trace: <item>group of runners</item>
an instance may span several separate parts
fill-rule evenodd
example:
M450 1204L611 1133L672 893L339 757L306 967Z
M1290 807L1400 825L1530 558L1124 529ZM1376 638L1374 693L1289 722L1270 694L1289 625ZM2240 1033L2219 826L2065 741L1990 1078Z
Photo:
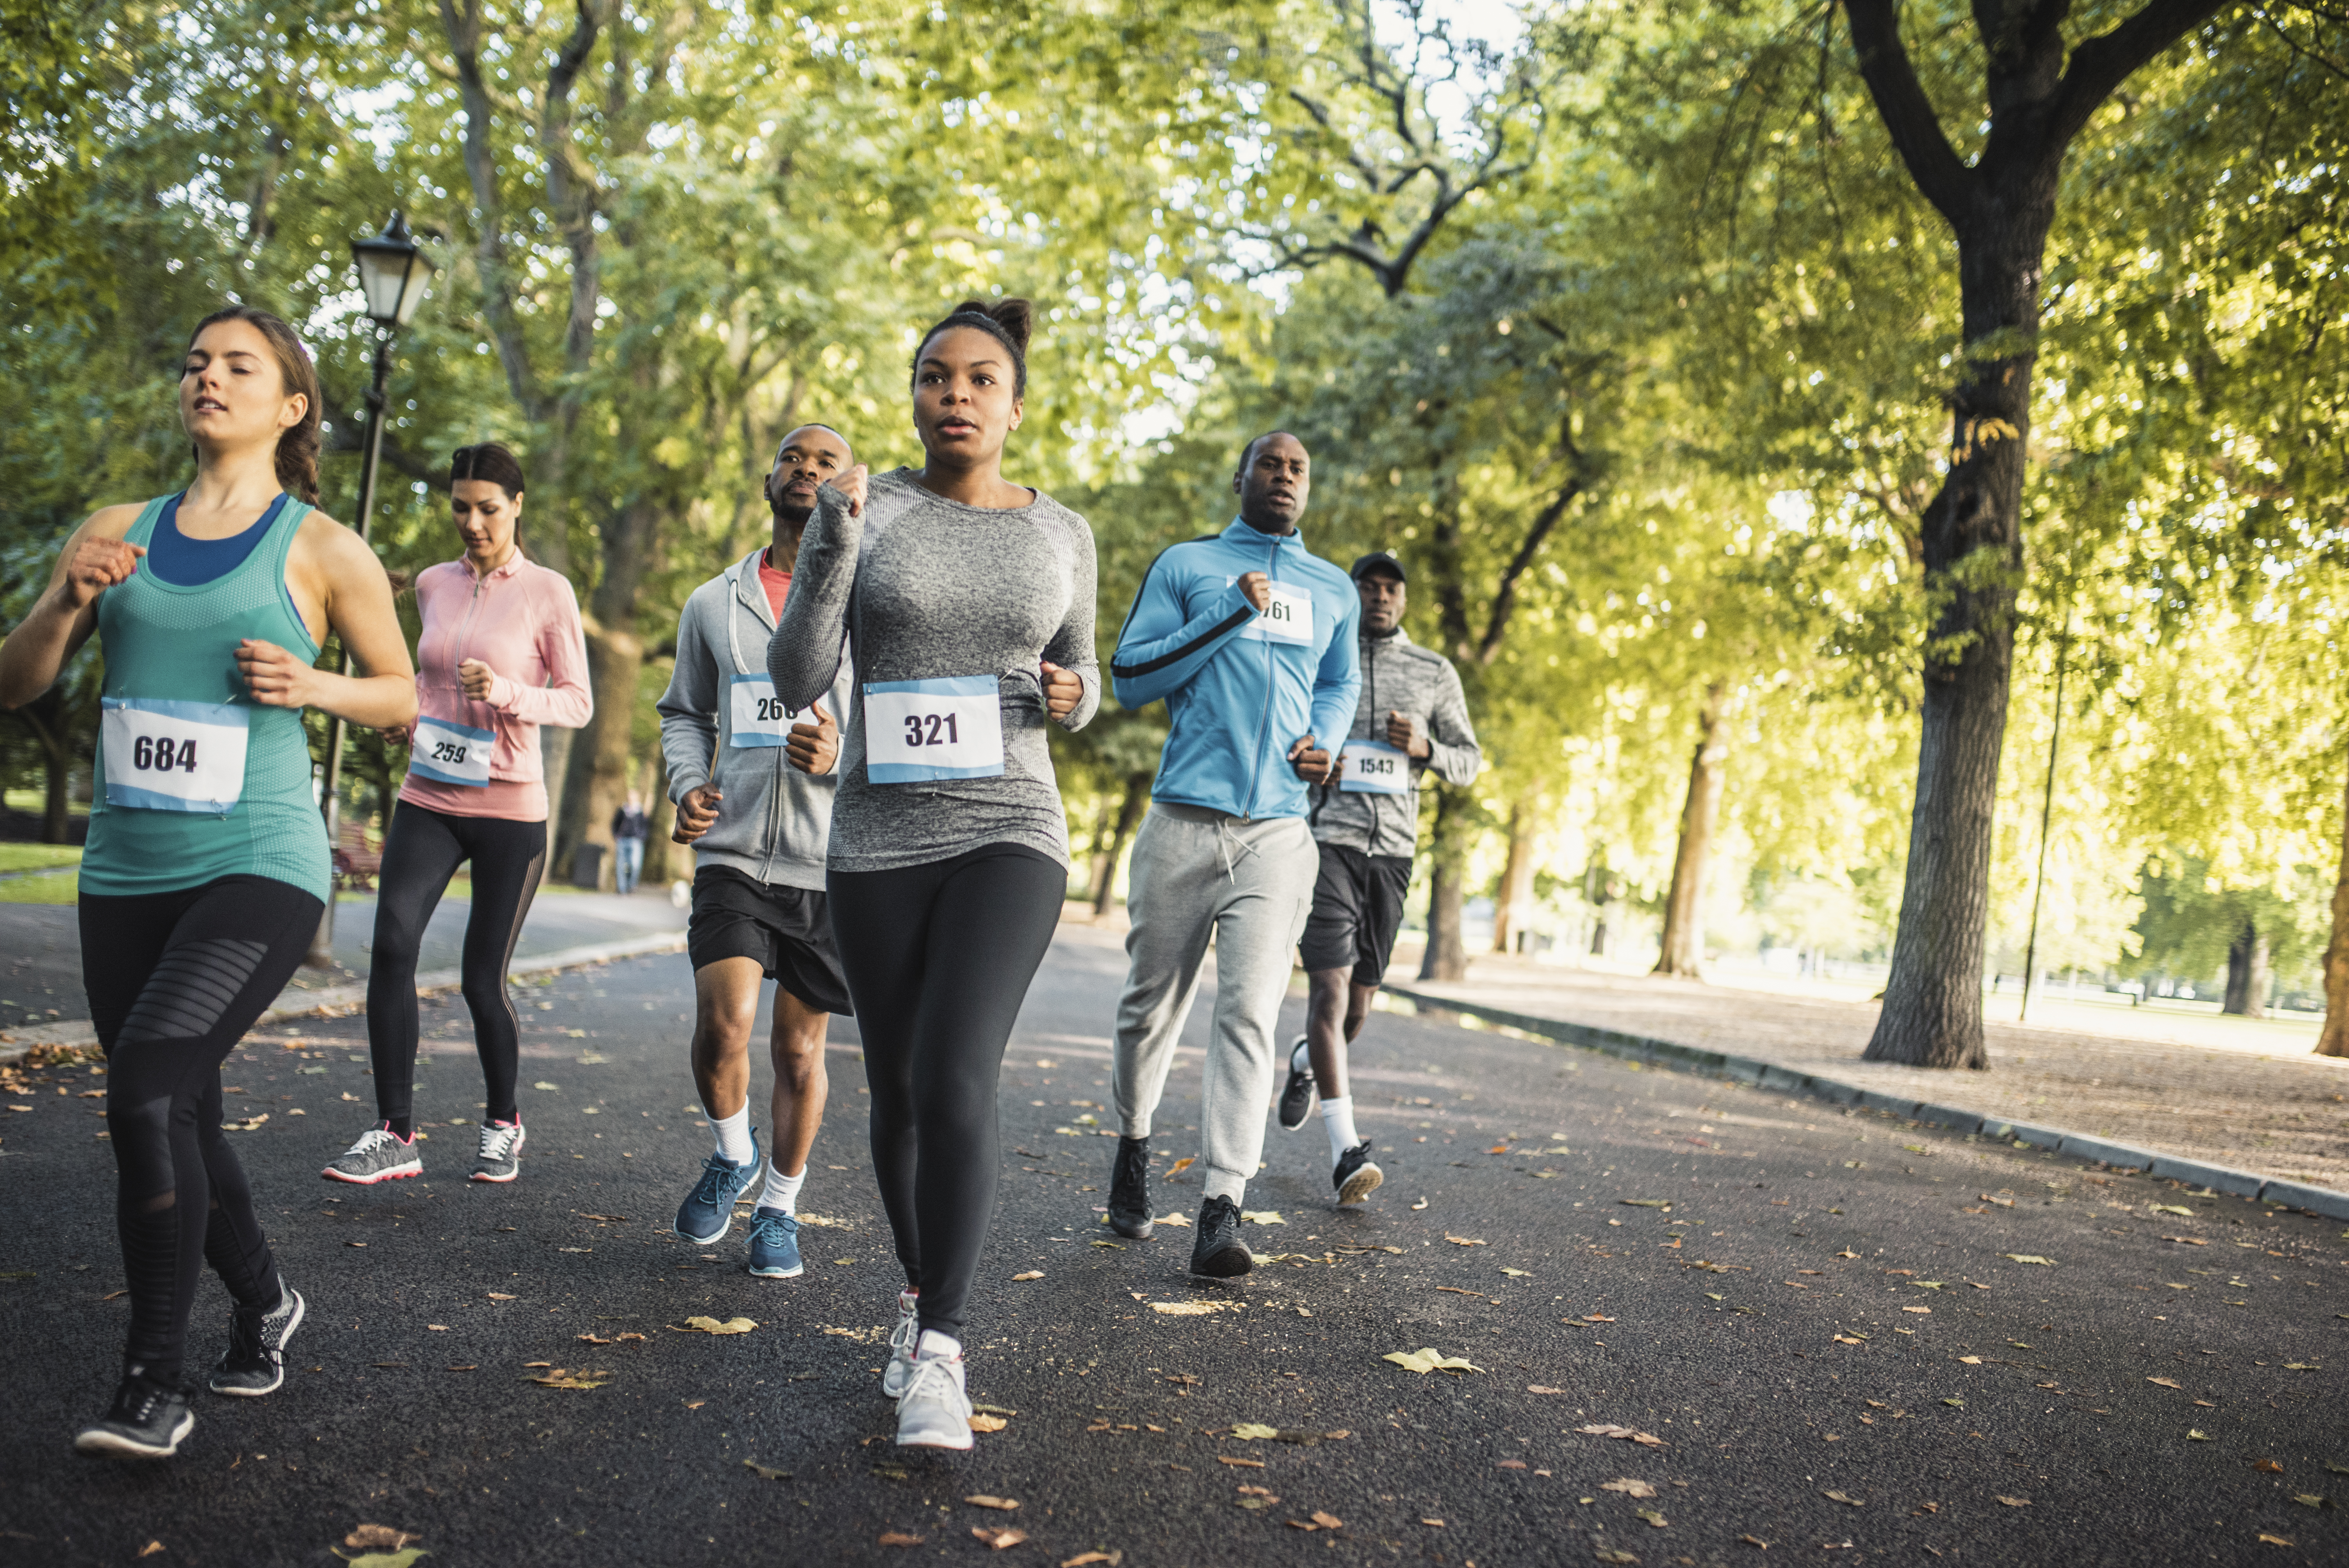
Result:
M363 540L316 511L320 392L306 350L284 321L241 304L198 324L179 387L198 472L181 494L93 513L67 542L46 593L0 647L0 707L37 697L94 633L107 661L79 913L86 979L102 1050L131 1324L114 1400L75 1440L86 1454L169 1457L194 1425L182 1361L195 1289L208 1263L233 1297L228 1342L204 1382L223 1396L274 1392L306 1303L279 1271L222 1125L221 1064L301 963L332 888L302 712L306 707L406 738L410 759L384 848L367 1009L378 1119L323 1175L365 1185L422 1172L412 1104L421 934L460 865L471 866L462 981L487 1089L471 1179L514 1181L528 1143L515 1099L520 1033L505 975L548 854L540 726L583 726L594 713L579 614L569 582L522 554L523 464L495 442L453 454L450 501L463 554L416 578L421 631L411 665L388 575ZM839 430L812 423L785 435L765 484L772 536L688 597L658 715L678 840L697 851L688 944L696 993L690 1068L714 1140L674 1222L696 1244L723 1238L749 1193L748 1269L769 1279L800 1274L798 1201L828 1094L823 1053L830 1015L853 1012L863 1041L874 1173L905 1276L883 1380L904 1446L972 1446L961 1342L999 1177L997 1083L1011 1028L1060 918L1071 858L1045 727L1081 729L1099 707L1094 540L1083 517L1000 471L1024 409L1028 303L966 301L919 338L909 388L923 466L872 475ZM1107 1219L1123 1236L1151 1236L1152 1125L1212 941L1218 979L1199 1111L1204 1174L1190 1270L1231 1278L1254 1266L1239 1224L1277 1078L1280 1126L1303 1129L1319 1099L1337 1203L1359 1204L1383 1179L1355 1124L1346 1063L1389 961L1411 875L1423 775L1466 785L1480 763L1456 672L1402 632L1408 573L1385 552L1340 570L1304 546L1311 459L1297 437L1278 431L1249 441L1235 471L1236 520L1154 560L1118 637L1110 675L1123 706L1165 703L1171 727L1129 872L1130 970L1117 1009L1112 1087L1120 1124ZM775 981L766 1145L751 1121L751 1039L765 981ZM1277 1039L1293 953L1310 979L1308 1033ZM331 633L358 673L316 667ZM615 827L641 841L643 812L633 797Z

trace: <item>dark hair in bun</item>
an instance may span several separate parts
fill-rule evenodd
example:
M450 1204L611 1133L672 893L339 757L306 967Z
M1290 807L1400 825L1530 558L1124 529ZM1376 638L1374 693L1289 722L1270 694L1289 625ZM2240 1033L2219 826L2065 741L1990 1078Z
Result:
M496 483L504 490L509 499L521 495L525 488L523 471L516 455L502 442L487 442L456 449L451 457L450 484L462 480L479 480Z
M967 327L985 332L1003 345L1012 358L1015 396L1024 396L1026 376L1025 349L1030 336L1033 311L1029 299L1013 297L989 303L968 298L923 333L913 362L916 375L922 355L939 333L951 328Z

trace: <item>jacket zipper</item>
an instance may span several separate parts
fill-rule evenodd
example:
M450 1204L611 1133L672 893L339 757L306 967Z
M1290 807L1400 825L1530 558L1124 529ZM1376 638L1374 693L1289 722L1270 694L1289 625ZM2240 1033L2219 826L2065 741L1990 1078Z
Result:
M1369 714L1364 738L1375 740L1378 737L1376 719L1378 709L1376 696L1376 645L1366 637L1363 642L1368 679ZM1372 819L1369 853L1375 855L1381 827L1380 797L1372 793L1368 800Z
M1253 809L1263 768L1267 765L1265 748L1274 696L1275 665L1274 644L1268 633L1263 639L1265 647L1266 695L1252 763L1249 791L1243 815L1243 822L1252 821ZM1268 559L1268 597L1270 584L1276 582L1278 540L1276 536L1269 544Z
M486 574L475 574L466 615L461 619L450 665L451 680L460 699L471 704L473 700L463 690L460 667L469 652L471 630L477 617L487 583ZM470 705L466 709L467 717L472 717Z

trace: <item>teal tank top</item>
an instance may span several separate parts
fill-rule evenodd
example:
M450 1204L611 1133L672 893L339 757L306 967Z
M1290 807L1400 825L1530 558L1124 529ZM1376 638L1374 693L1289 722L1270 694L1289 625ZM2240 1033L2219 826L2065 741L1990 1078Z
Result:
M98 598L98 630L105 663L100 735L79 888L100 896L177 892L242 873L288 882L325 901L329 895L331 862L301 710L253 704L234 663L235 646L245 638L269 641L309 661L319 654L285 587L285 567L295 536L312 508L290 500L242 563L212 581L191 586L165 582L145 566ZM148 547L169 497L149 502L125 538Z

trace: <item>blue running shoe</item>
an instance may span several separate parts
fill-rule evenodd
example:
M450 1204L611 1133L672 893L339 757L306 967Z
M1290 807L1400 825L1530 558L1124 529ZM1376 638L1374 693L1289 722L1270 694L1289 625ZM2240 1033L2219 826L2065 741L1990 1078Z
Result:
M690 1243L703 1246L719 1240L729 1230L735 1201L759 1173L761 1162L752 1131L752 1158L740 1165L713 1152L704 1161L703 1173L678 1210L674 1227L677 1233Z
M762 1278L788 1278L799 1275L804 1269L796 1237L800 1227L795 1217L781 1210L762 1205L754 1210L749 1231L749 1273Z

